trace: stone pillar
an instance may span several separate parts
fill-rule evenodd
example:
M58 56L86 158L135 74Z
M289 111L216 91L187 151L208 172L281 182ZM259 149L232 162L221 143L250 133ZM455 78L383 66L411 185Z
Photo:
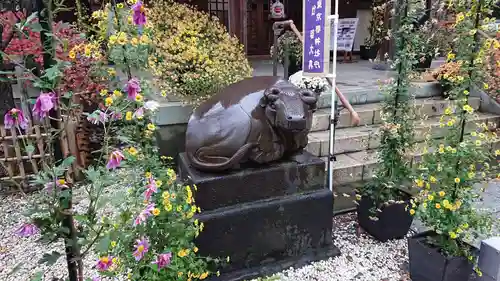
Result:
M482 241L481 243L478 268L483 272L482 277L478 278L479 281L500 281L500 237L494 237Z

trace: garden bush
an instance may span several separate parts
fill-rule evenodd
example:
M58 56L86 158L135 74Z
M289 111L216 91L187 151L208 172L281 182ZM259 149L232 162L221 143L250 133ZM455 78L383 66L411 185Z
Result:
M154 75L158 78L160 88L170 95L177 96L190 103L197 104L209 97L225 86L241 80L252 75L252 70L247 60L242 46L236 37L229 35L225 27L220 23L218 19L186 5L175 3L169 0L158 0L150 7L148 16L153 26L155 53L151 58L150 65Z

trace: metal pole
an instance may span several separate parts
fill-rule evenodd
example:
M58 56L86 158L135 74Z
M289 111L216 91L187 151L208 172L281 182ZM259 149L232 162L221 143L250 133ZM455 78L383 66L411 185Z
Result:
M334 153L335 121L336 99L335 101L336 93L336 75L337 53L337 35L339 15L338 14L338 0L335 0L335 11L334 15L328 16L329 21L333 20L333 30L334 28L333 37L333 58L332 73L331 77L332 81L331 90L331 110L330 115L329 138L329 142L328 173L329 175L328 180L328 184L329 188L333 193L333 166L335 159Z

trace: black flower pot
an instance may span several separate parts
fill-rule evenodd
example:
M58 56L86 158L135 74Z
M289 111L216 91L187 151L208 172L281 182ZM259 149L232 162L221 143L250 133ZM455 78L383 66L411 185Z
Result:
M364 60L374 59L378 56L377 55L379 48L377 45L373 46L360 45L360 58Z
M431 231L427 231L408 238L409 259L410 277L412 281L468 281L473 271L473 265L464 257L448 257L443 255L440 249L433 246L426 242L428 238L437 235Z
M381 212L376 211L372 212L372 207L374 207L374 201L370 198L365 196L358 202L357 211L358 224L368 233L373 236L377 240L383 242L393 239L400 239L405 237L411 226L413 220L413 216L411 216L407 207L410 203L408 199L401 203L397 203L391 204L381 207ZM378 220L370 219L376 216Z

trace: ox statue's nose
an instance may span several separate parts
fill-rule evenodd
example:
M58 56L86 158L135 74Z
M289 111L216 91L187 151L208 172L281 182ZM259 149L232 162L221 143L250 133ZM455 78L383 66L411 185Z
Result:
M302 130L306 129L306 117L303 115L292 115L294 116L289 115L286 119L287 119L287 127L292 130Z

